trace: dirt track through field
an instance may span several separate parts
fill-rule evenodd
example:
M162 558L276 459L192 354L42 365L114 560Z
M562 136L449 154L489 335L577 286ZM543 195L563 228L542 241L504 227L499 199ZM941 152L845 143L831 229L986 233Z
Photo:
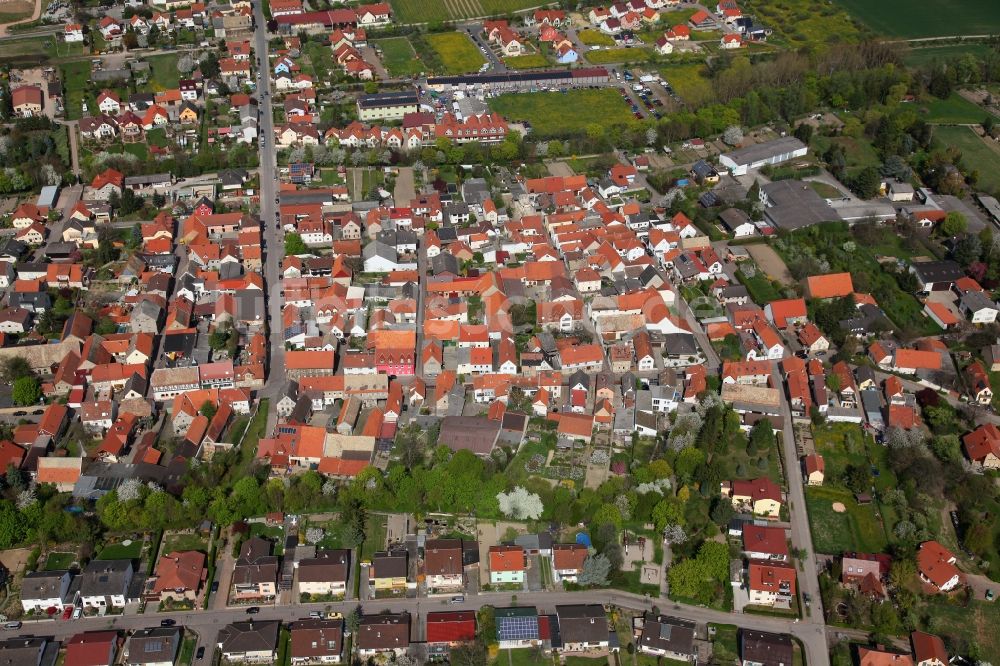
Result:
M42 8L42 0L35 0L33 13L30 17L9 23L9 24L0 25L0 37L7 35L9 27L38 20L41 14ZM4 4L0 4L0 11L4 10Z

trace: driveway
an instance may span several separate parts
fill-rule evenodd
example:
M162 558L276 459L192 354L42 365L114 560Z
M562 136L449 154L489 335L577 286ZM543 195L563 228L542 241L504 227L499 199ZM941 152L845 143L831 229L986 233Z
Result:
M414 172L413 167L404 167L400 166L398 170L398 174L395 181L393 196L394 202L397 207L403 207L408 206L410 201L416 197Z

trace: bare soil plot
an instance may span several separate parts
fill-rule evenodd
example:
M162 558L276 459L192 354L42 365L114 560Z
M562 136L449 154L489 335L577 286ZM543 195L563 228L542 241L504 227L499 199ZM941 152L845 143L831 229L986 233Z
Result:
M762 270L772 279L776 280L786 286L792 286L794 281L784 262L774 249L765 244L750 244L745 247L750 255Z

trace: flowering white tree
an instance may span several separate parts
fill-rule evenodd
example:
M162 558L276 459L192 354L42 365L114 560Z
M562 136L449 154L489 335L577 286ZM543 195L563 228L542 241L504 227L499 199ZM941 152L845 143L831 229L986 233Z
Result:
M517 486L509 493L498 493L497 498L501 512L506 516L522 520L535 520L541 517L544 508L539 495L529 492L521 486Z
M133 477L127 479L117 488L117 493L119 501L126 502L136 500L140 498L140 492L142 485L141 481Z
M16 500L16 505L19 510L24 510L30 507L38 501L35 492L35 486L32 485L19 493Z
M308 544L315 545L325 537L325 531L321 528L315 527L311 527L306 530L305 539Z
M671 483L670 479L665 478L637 485L635 489L638 494L644 494L654 492L662 495L671 488Z
M688 539L685 530L680 525L674 524L669 524L664 529L664 541L668 544L679 544L683 543Z
M744 137L741 127L734 125L730 125L725 131L722 136L722 140L728 145L734 146L742 143Z

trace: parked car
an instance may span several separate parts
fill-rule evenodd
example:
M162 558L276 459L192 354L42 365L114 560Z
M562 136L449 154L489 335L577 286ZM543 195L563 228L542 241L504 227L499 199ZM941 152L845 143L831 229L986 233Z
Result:
M173 627L176 623L176 621L172 619L165 619L160 622L161 627Z
M12 622L7 622L4 626L5 629L12 630L20 629L23 624L19 621L10 621Z
M205 647L203 646L199 647L196 653L196 658L200 660L204 657L205 651Z
M250 615L254 615L259 614L260 610L260 608L255 606L253 606L246 609L246 613Z

